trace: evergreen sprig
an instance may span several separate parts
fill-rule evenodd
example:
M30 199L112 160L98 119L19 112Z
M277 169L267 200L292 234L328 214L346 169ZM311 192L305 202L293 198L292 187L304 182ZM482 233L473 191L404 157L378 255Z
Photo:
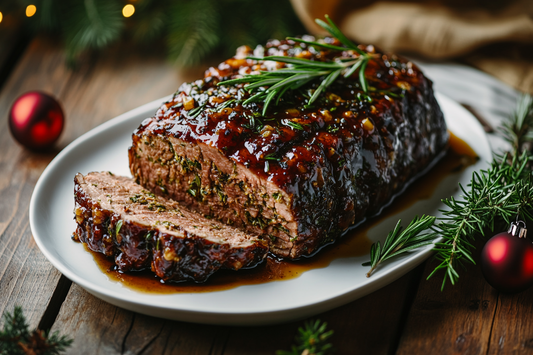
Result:
M472 254L473 242L478 235L484 236L486 230L492 231L503 222L508 224L517 217L533 221L533 177L529 165L533 156L527 148L533 141L533 98L529 95L523 95L519 100L516 111L503 126L502 134L511 144L513 148L512 152L495 156L489 169L474 172L470 182L466 187L460 186L463 195L459 201L452 197L442 201L448 209L442 211L445 216L437 219L437 224L431 227L432 233L427 234L442 238L433 247L439 264L428 277L432 277L437 271L444 270L442 289L448 280L453 284L459 280L458 266L463 266L465 262L475 263ZM402 233L396 233L398 225L387 238L385 245L401 244ZM371 263L366 263L373 266L377 255L381 254L379 242L371 247ZM416 216L410 225L422 227L420 220ZM408 248L413 244L405 243L397 249L397 253Z
M58 355L71 345L73 340L69 339L65 336L59 336L57 332L50 334L47 332L36 329L30 332L29 327L23 314L21 307L15 306L13 314L5 312L3 317L5 322L3 330L0 331L0 355L25 355L29 354L42 355Z
M354 43L347 39L330 18L325 14L327 22L317 19L315 21L346 47L337 46L315 41L308 41L292 37L288 38L312 46L320 47L340 52L339 56L330 61L316 61L299 58L283 56L247 57L249 59L260 61L274 61L288 64L286 68L245 75L241 78L228 80L218 83L219 86L246 84L244 88L252 95L242 103L244 104L259 101L264 102L263 111L264 116L271 102L277 104L286 92L296 90L313 81L321 79L319 85L307 102L307 106L312 105L322 92L336 80L341 74L346 78L350 77L359 69L358 77L361 88L365 94L368 90L369 86L365 76L365 69L372 55L362 50ZM342 51L352 50L358 53L358 57L342 57Z
M472 256L473 242L478 235L484 236L486 230L492 231L504 221L508 224L518 216L531 220L532 216L530 207L533 202L533 181L531 177L531 171L526 167L531 157L525 152L519 156L513 156L510 160L506 154L500 159L496 158L489 169L478 172L474 172L467 190L461 186L463 194L461 201L453 198L444 199L443 203L449 208L444 212L445 217L439 218L439 222L434 228L437 234L442 237L442 241L435 244L436 258L440 263L427 278L432 276L441 269L445 271L443 279L442 289L448 280L453 284L459 280L458 266L462 266L465 261L476 264Z
M180 65L196 65L214 56L227 57L233 55L237 47L244 45L254 46L258 43L263 43L272 38L280 38L297 33L304 33L305 29L294 12L289 0L250 1L246 0L138 0L129 2L135 6L135 13L127 19L122 14L122 9L128 2L123 0L90 0L70 1L48 0L26 0L0 1L0 10L6 18L12 18L21 23L27 28L38 34L46 32L64 41L68 59L72 63L89 50L103 50L122 40L132 40L139 45L156 41L166 46L170 59ZM30 4L36 5L37 11L30 19L25 16L25 7ZM0 31L10 31L10 27L0 26Z
M328 355L333 354L334 350L331 343L328 342L329 338L333 335L333 330L327 331L327 323L317 320L313 322L311 321L305 322L303 329L301 326L298 330L298 334L295 338L295 345L293 345L290 351L280 350L276 351L276 355Z
M501 132L503 137L512 145L513 151L520 153L526 148L532 149L529 147L524 147L533 141L533 97L524 93L520 98L516 109L509 120L503 123L503 126Z
M371 245L370 254L370 262L364 263L363 266L372 266L366 276L370 277L373 271L383 262L391 258L418 248L432 244L435 238L435 233L420 233L431 227L435 221L435 217L423 215L419 219L417 215L410 223L407 228L403 229L401 225L401 220L398 221L394 229L388 235L382 247L379 241Z

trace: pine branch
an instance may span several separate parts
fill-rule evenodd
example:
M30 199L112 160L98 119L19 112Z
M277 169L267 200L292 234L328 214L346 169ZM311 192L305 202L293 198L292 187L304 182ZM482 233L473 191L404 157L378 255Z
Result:
M327 331L327 323L317 320L314 322L306 322L303 328L301 326L298 330L298 334L295 338L296 345L293 345L290 351L278 350L275 355L329 355L333 354L334 350L331 343L327 341L333 334L333 330Z
M132 37L136 41L143 43L155 40L164 36L164 34L167 29L170 18L165 11L165 1L157 0L144 0L136 3L135 22L131 24Z
M512 154L496 155L489 169L475 172L466 188L460 185L463 195L459 201L452 197L443 201L447 208L443 211L444 217L438 218L437 223L431 228L433 232L425 235L424 242L430 242L431 238L438 236L442 238L434 247L436 260L440 262L427 279L440 270L444 271L442 289L448 280L454 285L459 279L458 267L467 262L475 264L472 254L473 242L478 235L484 236L486 230L494 231L495 227L503 222L508 224L519 216L528 220L533 220L533 177L529 165L533 157L524 146L533 142L533 98L524 94L520 99L515 113L503 126L503 134L513 146ZM407 244L400 246L405 234L400 233L398 221L397 227L388 235L382 251L379 241L371 246L371 262L365 264L373 267L368 274L374 270L376 265L394 255L393 250L402 251ZM416 216L409 225L422 226L420 221ZM414 250L416 246L409 249ZM397 249L392 248L396 245Z
M514 156L521 153L525 145L533 141L533 97L527 94L522 94L520 98L516 109L510 119L503 123L501 132L503 137L511 144L514 152L515 152Z
M35 30L43 29L49 31L55 31L59 29L61 24L59 19L59 15L64 9L64 5L61 1L47 0L37 0L30 3L35 5L38 10L35 15L35 23L31 23Z
M36 329L30 332L21 308L16 306L14 310L13 314L6 312L3 317L5 322L4 329L0 331L0 355L26 355L30 354L41 355L58 355L71 345L72 341L65 336L59 336L57 332L50 335L46 332Z
M70 59L74 58L78 54L87 49L100 49L105 47L119 38L124 26L124 19L121 15L121 10L120 3L115 1L101 0L84 0L73 2L66 12L63 29L66 39L67 52Z
M303 33L304 28L287 0L271 0L267 2L257 2L246 0L145 0L132 2L136 10L133 16L127 19L122 16L122 8L127 3L123 0L81 0L75 1L41 0L7 1L2 7L2 13L18 18L36 33L48 32L62 37L66 45L68 59L71 63L83 52L90 49L103 49L118 41L125 33L136 42L154 41L159 38L167 40L167 47L170 58L180 65L195 65L212 56L233 55L237 47L246 44L254 46L258 43L263 43L272 38L283 38L288 35ZM31 3L37 7L37 13L31 18L24 18L24 8Z
M440 223L435 227L435 231L444 239L435 245L436 257L440 262L428 278L434 275L436 271L444 269L445 273L443 278L442 289L448 279L453 285L460 278L456 268L466 262L475 263L472 256L473 242L478 234L483 236L486 229L494 231L494 226L503 221L508 223L519 215L530 216L529 206L533 203L533 183L530 170L524 169L531 158L524 152L521 156L509 161L505 155L502 161L494 161L490 169L474 173L468 191L461 187L464 195L460 202L452 198L443 201L449 209L443 213L447 217L439 219Z
M200 61L217 48L220 41L220 19L217 13L216 3L209 0L187 0L176 4L171 10L172 22L169 27L168 45L170 58L174 60L177 64L189 66Z

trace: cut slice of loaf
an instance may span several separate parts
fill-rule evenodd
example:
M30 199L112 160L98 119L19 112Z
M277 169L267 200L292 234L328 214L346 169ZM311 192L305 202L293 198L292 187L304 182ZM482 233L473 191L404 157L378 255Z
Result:
M116 267L121 271L133 271L151 268L154 273L164 281L181 281L188 280L202 282L215 272L221 268L237 270L241 268L255 266L265 258L268 252L268 243L256 236L207 218L188 210L176 202L155 195L126 177L116 176L108 172L92 172L85 176L77 174L75 178L75 217L77 225L73 238L86 244L92 250L115 258Z

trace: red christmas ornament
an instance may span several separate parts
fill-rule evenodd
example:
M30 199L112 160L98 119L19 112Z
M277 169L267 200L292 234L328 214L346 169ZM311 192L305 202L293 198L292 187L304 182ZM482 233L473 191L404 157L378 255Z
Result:
M495 288L503 292L512 293L524 290L533 284L533 243L526 236L527 231L525 223L522 221L517 222L512 222L508 232L503 232L496 235L489 240L485 245L482 251L481 258L481 265L483 274L488 283Z
M64 115L60 105L54 98L44 93L36 91L24 93L14 101L9 114L9 124L10 130L14 138L21 144L28 148L35 150L39 150L48 148L52 146L58 138L63 129L64 123Z

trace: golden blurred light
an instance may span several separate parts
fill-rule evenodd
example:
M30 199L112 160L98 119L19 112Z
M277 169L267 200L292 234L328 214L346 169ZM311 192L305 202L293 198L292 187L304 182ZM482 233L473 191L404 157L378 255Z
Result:
M122 12L123 16L127 18L132 16L133 15L135 11L135 7L131 4L128 4L124 6Z
M1 23L3 19L3 15L1 11L0 13L0 23Z
M36 14L37 9L35 5L28 5L26 8L26 15L27 17L31 17Z

